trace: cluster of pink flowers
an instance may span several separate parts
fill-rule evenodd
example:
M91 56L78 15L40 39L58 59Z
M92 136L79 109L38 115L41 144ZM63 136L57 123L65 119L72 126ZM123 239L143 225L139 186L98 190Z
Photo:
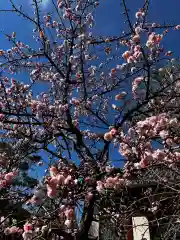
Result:
M148 39L146 43L146 46L151 49L152 48L158 46L159 48L159 45L162 39L163 39L163 35L161 34L157 34L153 32L148 36Z
M180 25L176 25L174 29L176 30L180 30Z
M122 43L129 47L129 50L125 51L122 55L122 57L127 63L131 63L135 64L139 62L141 62L144 57L143 53L141 52L143 51L147 58L151 59L151 55L146 55L145 51L144 50L140 45L141 35L140 35L142 31L141 27L137 26L135 29L136 34L128 41L124 42L123 40ZM160 42L161 42L163 38L163 34L157 34L154 32L153 32L148 35L148 39L146 43L147 48L152 52L158 56L158 55L162 50L162 48L160 48Z
M76 183L73 178L69 173L65 172L59 172L56 167L51 167L50 170L50 177L47 178L47 193L48 197L52 198L56 197L57 193L57 188L61 186L66 186L70 184L74 184Z
M137 11L135 15L137 19L139 18L143 18L145 15L144 9L142 8L140 8L138 12Z
M122 100L127 96L127 92L123 91L122 92L118 94L115 96L115 100L118 100L116 101L121 100Z
M12 172L0 174L0 186L1 188L5 188L11 185L14 178L18 175L18 171L14 171Z
M74 208L71 206L69 206L61 205L60 210L59 208L60 213L59 211L59 217L64 221L64 225L68 228L71 228L72 226L73 221L75 216Z
M13 227L4 228L6 229L4 231L5 235L18 234L22 234L23 230L15 226L11 226Z
M133 27L132 36L127 35L126 39L119 42L126 47L126 51L122 54L123 64L107 68L104 62L96 66L96 62L101 59L90 46L97 47L93 42L102 41L105 46L105 52L108 56L107 63L113 59L113 43L120 40L108 38L104 40L94 38L90 31L94 24L94 15L93 6L98 6L100 2L91 0L87 1L80 0L76 1L57 0L57 7L63 17L58 20L54 20L52 15L45 15L42 30L35 28L33 38L38 42L43 43L44 49L34 50L24 43L16 40L16 35L14 31L10 37L14 46L6 51L0 49L0 56L7 61L8 70L12 75L18 70L18 65L29 68L32 86L24 83L18 83L14 78L1 77L0 93L0 126L8 138L14 139L13 148L17 154L12 157L14 162L18 166L24 156L24 152L38 151L40 149L47 150L48 154L65 156L69 155L71 161L71 153L77 152L79 158L84 164L83 169L74 169L68 166L58 167L51 166L48 171L49 175L42 184L42 188L38 185L33 191L32 197L27 203L43 206L44 200L51 198L55 202L63 200L63 205L57 208L59 218L67 228L71 228L75 219L75 202L83 199L88 205L94 197L95 190L102 194L109 190L116 192L123 189L126 183L126 177L130 175L132 169L146 168L153 164L165 163L170 165L180 161L180 152L171 150L180 143L180 138L174 133L179 126L179 122L177 118L161 112L166 110L153 109L150 113L160 115L149 117L141 121L132 120L128 126L132 124L128 131L124 130L124 125L118 129L109 125L109 118L114 110L122 110L124 115L127 111L126 106L131 107L129 98L132 94L134 99L143 99L147 91L141 88L144 83L146 89L146 73L137 77L138 74L143 74L143 69L149 68L151 75L152 59L156 61L159 53L163 49L159 48L164 35L150 31L157 24L149 24L144 20L145 10L140 8L136 14L137 22ZM99 171L106 174L101 180L97 181L97 173L90 163L95 154L92 146L103 142L103 136L105 141L112 141L114 145L120 142L120 154L127 158L128 162L125 166L124 176L114 173L111 166L101 166L100 160L95 163ZM5 229L5 234L22 233L24 240L32 240L36 231L40 231L32 221L33 217L24 226L24 231L14 226ZM0 176L0 187L5 188L11 185L17 172L4 172ZM34 97L31 89L39 80L49 84L47 90ZM132 92L121 91L129 89L128 81L121 81L129 78L129 73L136 76L132 83ZM0 155L0 164L7 167L10 161ZM156 149L152 143L157 139L161 141L162 149ZM48 35L49 31L55 31L55 40L52 44ZM109 109L112 99L118 101L119 107L114 104ZM150 30L143 46L144 38L142 33ZM105 134L101 124L105 124L109 129ZM163 74L169 70L160 69L158 76ZM57 149L53 152L47 148L51 145ZM173 54L169 50L165 55L169 57ZM48 217L56 213L48 211ZM48 226L42 226L41 231L45 230ZM176 25L175 29L180 29L180 25ZM172 73L169 78L174 81ZM125 120L129 121L127 112ZM40 161L38 165L42 165L44 161ZM162 77L162 86L164 81L165 77ZM151 100L145 107L150 106ZM117 43L116 55L119 47ZM102 130L98 133L98 127ZM116 97L112 94L116 92ZM173 108L176 103L172 103ZM47 61L44 60L47 55ZM21 157L21 148L23 152Z
M24 226L24 231L22 235L23 239L25 240L29 240L33 239L34 232L33 231L33 225L32 224L27 222Z
M0 57L6 57L10 59L12 59L18 56L23 57L25 56L25 53L24 52L28 50L29 50L29 45L26 45L25 43L18 41L16 42L16 46L11 48L12 49L9 49L6 51L2 49L0 49ZM10 35L9 38L12 38Z
M142 55L141 46L136 44L138 43L136 42L140 41L140 37L139 35L135 35L132 39L131 43L130 41L129 44L131 48L130 51L125 51L122 55L122 56L127 62L128 63L136 63L140 61L141 59L142 61Z
M132 83L132 90L133 98L136 99L143 99L144 96L146 91L144 90L146 89L139 89L140 84L144 81L144 77L143 76L139 76L141 77L138 77L135 79L134 80Z
M103 193L106 189L114 189L116 192L118 189L122 189L125 184L125 179L121 178L118 174L117 176L111 177L112 176L108 177L107 176L104 180L98 181L97 180L97 185L96 189L99 193Z
M86 4L82 1L77 1L77 3L74 9L72 6L71 8L71 4L66 2L65 0L65 2L62 0L58 0L57 3L57 7L64 10L63 18L66 19L70 19L70 20L75 22L76 24L80 24L80 21L79 21L77 12L81 11L79 10L84 8L82 7ZM92 26L94 22L93 17L91 13L88 13L86 16L86 21L90 28L91 26L92 28ZM98 2L95 2L94 5L94 7L97 7L99 5Z
M62 8L63 4L63 1L62 0L58 0L57 3L58 8Z
M62 190L68 188L69 192L77 183L77 179L73 176L71 169L67 168L64 170L58 170L56 167L52 166L49 170L50 176L48 176L46 177L44 182L46 185L47 193L43 187L43 186L37 188L34 193L31 199L26 202L28 204L38 205L41 204L46 197L47 196L50 198L57 198L58 196L59 191L64 191Z
M176 146L180 142L180 138L179 138L171 133L171 129L176 129L179 125L179 121L175 118L170 118L167 113L163 113L156 116L149 117L142 121L137 122L136 126L128 130L128 135L124 135L121 139L120 148L120 153L128 159L139 159L139 162L135 163L135 168L142 168L147 167L152 164L162 163L172 163L180 160L180 153L176 151L173 152L169 151L170 147ZM154 139L161 139L163 148L161 149L154 149L151 141Z
M33 228L32 224L28 223L27 222L24 226L24 232L27 233L32 233Z
M54 20L53 22L52 19L51 15L48 15L44 16L44 18L46 27L54 27L52 28L58 27L58 25L57 21Z
M104 139L107 141L111 141L114 137L116 135L117 131L115 128L112 128L110 131L104 134Z

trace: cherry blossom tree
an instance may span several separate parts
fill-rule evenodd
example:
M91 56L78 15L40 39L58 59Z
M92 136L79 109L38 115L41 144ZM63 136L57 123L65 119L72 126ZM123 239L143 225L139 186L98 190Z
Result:
M23 6L18 6L15 1L10 0L11 5L10 9L0 9L1 12L16 14L23 19L31 23L33 27L33 43L21 42L15 29L13 33L3 33L12 45L11 49L0 49L1 60L0 95L0 125L2 140L11 147L13 154L2 151L0 161L1 173L0 177L1 199L10 198L15 202L23 203L31 214L24 222L15 221L10 223L4 215L1 221L1 230L7 235L19 234L24 240L37 239L50 239L56 234L67 240L72 239L84 240L88 238L93 222L97 221L101 222L108 221L112 223L118 236L121 226L128 226L127 219L134 215L134 206L138 204L138 200L133 199L133 203L128 205L128 198L124 194L133 185L133 181L143 179L143 173L147 173L146 178L157 185L166 186L166 190L171 192L171 196L160 193L158 199L150 187L141 197L149 200L149 208L143 212L156 212L160 209L161 214L155 217L159 225L164 218L168 219L167 231L165 231L162 239L169 239L169 233L175 230L171 226L179 221L179 162L180 158L179 147L180 138L179 127L179 107L180 65L179 59L173 58L173 53L167 49L163 49L163 44L169 31L178 31L180 27L178 24L167 25L147 22L149 0L144 1L144 5L139 7L134 15L135 21L131 21L126 1L121 0L121 5L127 25L125 31L119 36L111 36L103 37L93 35L96 8L104 2L89 0L51 0L53 11L49 14L44 15L41 6L41 1L32 0L33 13L26 13ZM38 177L30 187L29 183L32 172L27 170L35 168L40 172L45 171L42 177ZM124 168L115 167L111 148L115 152L119 151L119 161L125 162ZM161 206L164 199L171 201L172 197L177 200L171 204L171 213L165 214L165 209ZM22 181L18 184L18 179L24 170L27 184L25 187ZM19 78L18 72L26 72L28 76L28 82ZM46 89L41 92L41 86Z

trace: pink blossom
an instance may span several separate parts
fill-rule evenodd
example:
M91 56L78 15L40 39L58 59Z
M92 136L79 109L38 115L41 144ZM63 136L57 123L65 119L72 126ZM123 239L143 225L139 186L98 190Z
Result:
M180 29L180 25L176 25L174 29L177 30L179 30Z
M68 175L66 179L64 180L64 184L67 185L69 184L72 179L71 175Z
M110 134L113 136L116 135L117 131L115 128L113 128L110 130Z
M104 190L103 186L100 186L100 185L96 187L96 190L100 193L102 193Z
M71 208L66 210L65 211L64 213L67 219L72 219L74 216L74 210Z
M136 12L135 16L136 18L140 18L145 14L143 12L139 11L140 12Z
M5 119L5 115L1 113L0 114L0 121L3 121Z
M56 27L58 25L56 21L53 21L53 27Z
M86 176L85 181L87 184L90 180L90 178L88 177L87 178Z
M71 228L72 222L72 221L68 219L66 220L65 220L64 224L65 224L67 228Z
M7 173L5 176L5 180L10 184L12 181L14 176L13 172L9 172L11 173Z
M0 183L0 185L2 188L6 188L8 186L8 182L6 180L2 180Z
M78 99L74 98L72 98L71 101L71 103L75 105L79 105L80 103L80 101Z
M130 56L132 54L128 51L127 51L123 53L122 56L126 61Z
M11 226L13 227L9 228L10 234L18 233L19 232L19 228L15 227L17 226Z
M55 198L57 193L56 189L53 189L49 188L47 192L47 196L50 198Z
M18 176L19 172L18 170L13 170L13 172L12 172L14 177L17 176Z
M167 138L166 140L166 144L169 146L173 145L174 143L172 138Z
M57 167L52 166L54 167L51 167L49 171L50 171L50 176L53 177L57 175L58 173L57 169L55 168Z
M132 39L135 43L139 43L140 41L140 36L138 35L134 35Z
M116 180L112 177L108 177L105 182L104 186L107 188L111 188L114 187L115 181Z
M32 224L28 223L27 222L24 226L24 231L28 233L29 231L31 233L33 228Z
M58 8L62 8L63 7L63 3L62 0L58 0L57 2Z
M143 54L141 53L143 52L136 52L133 54L133 58L134 56L136 60L138 60L142 59Z
M22 235L23 239L26 240L33 240L33 236L32 232L24 232Z
M127 94L128 93L124 91L119 94L115 96L115 100L120 100L124 99L124 98Z
M40 160L37 164L39 165L37 166L43 166L43 162L41 161Z
M151 162L153 159L152 153L146 151L143 156L143 161L147 163Z
M165 152L162 150L157 149L152 155L154 160L162 161L165 157Z
M59 209L61 210L59 211L64 211L65 207L65 205L61 205Z
M104 134L104 140L109 141L111 141L113 138L113 134L112 136L111 132L108 132Z
M128 136L129 134L132 138L134 136L135 132L136 131L132 128L131 127L128 131Z
M127 62L130 63L136 62L136 59L133 55L131 56L128 58L127 57Z
M93 198L93 193L89 192L88 192L86 196L86 199L88 202L92 200L91 199Z
M162 139L166 139L169 135L169 132L167 130L164 130L160 131L159 135Z
M137 35L141 33L140 32L142 31L142 28L138 26L135 28L135 32Z
M172 118L174 119L170 119L169 124L170 126L175 127L177 126L178 122L177 118Z
M56 187L58 183L58 179L55 177L54 177L50 179L48 183L48 184L51 188L55 188Z
M109 173L111 172L113 168L110 166L106 166L105 170L108 174Z
M63 185L65 181L65 177L61 174L58 174L56 178L57 179L57 183L60 185Z
M117 189L121 188L124 184L125 182L125 180L121 178L121 180L119 177L115 177L114 180L115 181L114 184L114 188Z
M126 181L122 178L120 178L119 181L119 183L123 185L125 182Z
M149 163L147 159L142 159L140 162L141 169L142 168L146 168L147 167Z
M10 228L8 227L4 229L4 234L7 235L11 234Z
M134 79L133 83L137 85L139 85L144 79L144 77L136 77L138 78Z
M179 152L175 152L175 156L178 161L180 160L180 153Z
M104 185L102 181L97 181L97 185L96 190L101 193L104 191Z

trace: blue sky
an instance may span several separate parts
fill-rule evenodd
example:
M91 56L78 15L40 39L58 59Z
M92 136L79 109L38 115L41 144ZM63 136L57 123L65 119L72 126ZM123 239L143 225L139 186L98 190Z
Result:
M96 22L95 26L93 30L95 34L104 36L109 35L114 35L121 34L123 30L127 29L126 24L124 24L123 11L122 7L120 4L120 0L101 0L95 16ZM180 17L179 13L180 5L180 0L150 0L150 11L149 20L152 22L167 23L171 24L175 23L180 24ZM15 14L9 13L0 13L0 31L11 34L14 30L17 32L17 38L22 41L30 45L34 45L34 41L32 41L32 25L28 21L23 19ZM180 52L179 43L179 35L180 35L178 31L173 31L173 34L168 34L164 43L167 48L172 50L178 56ZM130 15L132 20L135 20L135 13L142 5L144 1L142 0L127 0L128 6L130 10ZM24 10L28 13L32 12L32 8L30 4L31 0L16 0L15 3L18 4L18 3L23 5ZM10 45L0 32L0 47L5 49L10 47ZM51 10L49 2L52 0L43 0L42 8L42 12L46 13ZM0 7L2 9L9 9L10 5L9 1L5 0L1 0Z
M101 0L100 5L97 9L96 18L96 25L93 31L99 35L115 35L121 33L125 28L124 20L122 13L122 6L120 6L120 0ZM150 14L149 18L152 22L180 23L180 17L179 13L180 5L180 0L150 0ZM30 33L31 25L25 20L23 20L15 15L10 13L8 14L0 13L0 30L6 30L7 33L10 33L16 29L19 39L26 41L27 43L31 41L32 34ZM144 1L142 0L127 0L128 6L131 10L130 14L132 19L135 18L135 11L140 7L141 7ZM175 33L174 36L168 37L168 41L173 49L177 52L179 43ZM16 0L15 3L18 4L22 4L24 8L27 13L31 11L31 6L30 4L31 0ZM49 9L49 2L52 0L43 0L42 11L47 12ZM1 0L0 6L1 10L3 8L8 9L10 6L9 1ZM9 45L1 36L0 41L0 47L5 47Z
M122 15L123 10L120 4L120 0L100 0L100 5L97 10L95 18L96 22L95 26L93 30L96 35L108 36L112 36L122 34L122 30L127 30L127 27L124 22L123 13ZM154 22L170 24L177 23L175 24L180 24L180 16L179 12L180 6L180 0L150 0L150 14L148 18L150 22ZM32 41L32 25L27 21L11 13L0 13L0 31L5 33L10 34L14 31L18 32L17 33L17 39L22 41L31 46L34 47L34 41ZM179 56L180 52L179 42L180 32L173 31L173 34L168 34L165 40L164 45L168 50L172 50L174 52L175 56ZM142 5L144 1L142 0L127 0L128 6L130 10L130 16L132 20L135 20L135 13ZM13 2L22 4L24 9L27 13L31 13L32 9L30 3L31 0L16 0ZM8 49L10 46L8 41L4 37L2 33L0 33L0 49ZM42 9L44 13L48 12L50 9L49 0L43 0ZM0 9L10 9L9 1L5 0L0 0ZM111 153L114 155L114 159L118 159L122 157L118 153L114 153L114 150L111 149ZM27 80L29 76L22 74L18 76L22 82L25 78ZM37 92L42 90L42 86L36 89Z
M120 33L124 30L127 29L125 23L124 25L124 20L122 12L123 12L122 7L120 4L120 0L102 0L100 6L97 10L96 19L96 25L95 32L99 35L115 35ZM180 22L180 16L179 12L180 6L180 0L150 0L150 12L148 19L150 22L154 22L172 24L174 23L179 24ZM178 56L180 52L179 41L179 36L180 36L179 32L173 31L173 34L169 34L166 38L165 46L170 47ZM142 6L144 1L142 0L127 0L127 4L130 11L130 16L132 20L135 20L135 13L138 9L138 8Z

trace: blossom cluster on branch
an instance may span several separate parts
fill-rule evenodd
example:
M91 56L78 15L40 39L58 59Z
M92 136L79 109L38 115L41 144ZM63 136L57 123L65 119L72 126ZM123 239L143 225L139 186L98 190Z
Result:
M0 197L16 204L21 203L29 212L31 216L19 222L12 218L12 213L2 218L0 224L0 228L5 235L21 235L24 240L38 239L53 239L53 232L67 240L73 239L84 240L88 239L88 234L95 217L101 223L107 215L115 222L122 221L122 216L132 216L134 204L129 204L126 196L122 194L131 184L131 180L135 172L137 180L141 171L151 171L151 167L163 165L178 174L180 155L179 151L180 135L179 129L180 65L179 59L175 59L171 50L163 48L163 42L171 30L176 31L180 30L180 25L176 24L168 25L147 22L150 1L146 0L143 6L134 14L135 22L131 22L126 0L121 1L127 28L121 35L103 37L95 35L93 29L96 23L96 8L104 4L99 1L89 0L66 0L50 1L53 12L43 16L40 1L32 0L33 14L25 12L23 5L19 7L14 1L10 0L11 9L0 9L0 11L15 13L33 25L33 40L31 44L19 40L16 32L4 34L12 46L5 51L1 45L0 56L1 60L0 69L0 132L3 141L10 147L11 151L3 147L0 156ZM125 163L123 170L120 169L122 162L117 168L114 158L117 154ZM34 180L30 178L34 168L43 176ZM28 74L28 80L20 79L20 72ZM169 188L178 194L178 181L174 186ZM121 206L117 210L116 194L121 201ZM152 199L152 193L150 189L143 194ZM160 207L161 203L156 203L156 212ZM153 209L154 199L148 209ZM81 221L77 221L78 213L79 210ZM99 210L95 215L94 211L97 205Z

